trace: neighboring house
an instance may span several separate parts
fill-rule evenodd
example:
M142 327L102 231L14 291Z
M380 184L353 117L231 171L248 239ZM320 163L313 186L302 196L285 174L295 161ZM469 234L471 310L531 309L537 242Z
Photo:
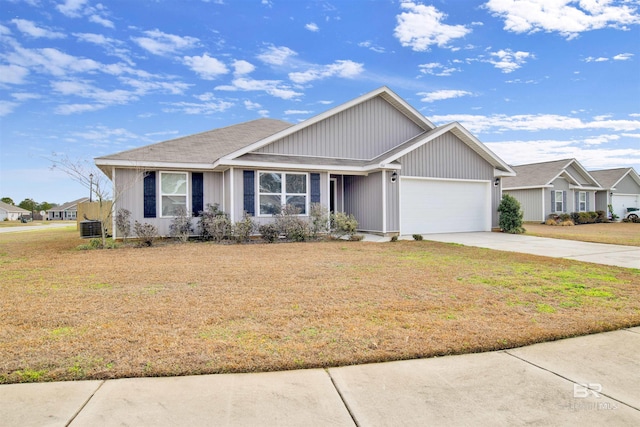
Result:
M597 180L575 159L565 159L561 160L516 166L512 167L516 173L516 177L508 177L503 180L503 192L512 196L519 201L523 212L525 221L537 221L544 222L550 214L596 211L596 192L602 190Z
M608 205L612 205L613 211L621 220L627 212L627 208L640 208L640 177L636 171L632 168L617 168L604 170L590 171L590 173L600 184L603 190L596 193L596 209L601 210L608 211Z
M9 220L19 220L22 215L31 217L31 212L27 210L21 208L17 206L11 205L0 201L0 221Z
M196 214L208 205L217 203L234 221L240 220L245 211L259 223L269 222L283 204L293 204L299 208L302 216L308 216L311 203L319 203L329 211L353 214L358 221L360 231L386 235L467 231L488 231L498 225L497 207L501 198L501 177L513 175L512 169L457 122L437 127L388 88L383 87L295 125L274 119L260 119L155 144L95 159L96 165L113 181L117 196L114 211L124 207L132 213L130 220L155 224L162 235L167 235L174 212L181 206Z
M78 205L80 203L86 202L90 199L86 198L82 198L77 200L65 203L63 205L57 206L52 208L47 211L47 220L76 220L77 217Z

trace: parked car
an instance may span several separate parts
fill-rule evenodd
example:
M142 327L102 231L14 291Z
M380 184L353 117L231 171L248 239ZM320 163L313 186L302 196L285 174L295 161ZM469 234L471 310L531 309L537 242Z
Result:
M629 219L635 221L637 221L640 216L640 209L636 208L627 208L627 212L624 216L625 219Z

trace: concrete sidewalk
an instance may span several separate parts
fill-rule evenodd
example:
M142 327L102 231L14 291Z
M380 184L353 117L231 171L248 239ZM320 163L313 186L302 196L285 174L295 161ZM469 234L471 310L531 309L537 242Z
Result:
M249 374L235 374L8 385L0 386L0 423L4 426L206 426L342 426L489 425L494 426L531 425L600 425L634 426L640 424L640 327L540 344L505 351L335 368Z
M518 235L496 232L470 232L466 233L448 233L423 235L425 240L453 243L496 250L525 253L549 257L564 258L593 263L623 267L640 269L640 247L606 244L547 238L524 235ZM377 242L385 242L391 240L387 237L371 235L365 235L364 241ZM413 236L400 236L401 240L413 240Z

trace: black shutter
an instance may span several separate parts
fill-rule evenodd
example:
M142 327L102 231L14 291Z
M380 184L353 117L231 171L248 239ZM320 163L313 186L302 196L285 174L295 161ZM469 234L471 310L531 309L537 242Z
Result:
M320 174L318 173L311 173L310 176L310 183L311 199L311 203L320 203Z
M203 173L192 173L192 215L196 217L204 210L203 201Z
M251 170L244 170L243 173L244 202L244 212L245 210L249 216L255 216L255 172Z
M144 200L144 218L156 218L156 175L154 171L151 171L146 174L144 178L143 190Z

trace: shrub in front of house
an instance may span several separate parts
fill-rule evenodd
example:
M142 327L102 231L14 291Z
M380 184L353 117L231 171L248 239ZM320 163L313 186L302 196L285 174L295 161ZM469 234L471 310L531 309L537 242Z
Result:
M158 232L157 227L151 224L147 223L141 223L135 220L134 225L134 232L141 244L148 246L152 246L154 241L158 238Z
M257 227L256 223L246 211L243 215L242 220L238 221L233 225L232 229L232 233L233 237L236 242L241 243L248 242L252 234L256 231Z
M131 221L130 223L131 211L122 208L117 211L115 221L116 219L116 228L119 235L123 237L123 242L126 242L126 240L131 234Z
M264 224L260 225L258 231L261 235L262 239L268 243L273 243L279 239L280 233L279 229L276 225L272 223L267 223L269 224Z
M499 217L499 226L502 230L504 232L512 234L520 234L525 232L523 225L523 213L519 202L512 196L508 194L504 194L498 207Z
M200 212L199 225L202 240L212 240L219 242L225 239L229 239L232 235L232 223L228 216L220 209L218 204L208 204L206 209Z
M413 236L412 236L414 240L418 241L422 241L423 240L423 236L419 234L413 234Z
M355 234L358 226L358 222L352 214L347 215L346 213L342 212L336 212L331 215L330 221L331 227L330 232L332 237L338 239L347 236L350 238Z
M308 221L299 216L301 212L300 209L293 205L284 205L279 214L275 215L275 224L281 234L284 235L287 240L297 242L309 240L311 233L309 223Z
M181 206L176 209L175 216L173 217L169 226L170 236L184 243L188 240L191 234L192 230L191 222L191 218L188 212L185 207Z
M310 207L309 220L309 227L312 238L317 239L322 236L326 234L329 230L329 217L327 208L319 203L312 203Z

